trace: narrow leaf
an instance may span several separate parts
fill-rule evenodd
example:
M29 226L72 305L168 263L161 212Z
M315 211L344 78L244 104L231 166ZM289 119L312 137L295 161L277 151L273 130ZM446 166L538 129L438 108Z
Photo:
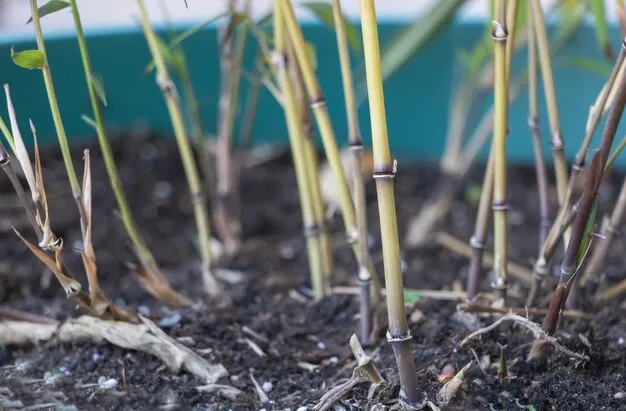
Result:
M589 72L600 75L604 77L609 77L611 73L612 69L611 65L601 61L581 55L577 55L566 57L562 59L564 65L567 66L577 68Z
M301 5L314 14L321 23L333 30L335 27L332 6L326 2L308 2ZM347 40L351 47L355 53L360 53L362 48L361 43L360 36L357 29L351 23L349 19L343 16Z
M18 125L15 111L12 102L9 85L5 84L4 86L7 103L7 110L9 114L10 125L15 147L14 148L14 154L18 161L23 171L31 192L32 201L36 204L39 202L40 194L36 182L35 174L32 165L28 152L26 148Z
M91 77L91 81L94 88L96 94L105 106L108 106L106 94L104 88L103 82L101 76L98 75L92 72Z
M11 57L14 63L20 67L32 70L33 69L41 69L45 64L45 58L42 52L38 50L27 50L20 52L15 52L13 48L11 48Z
M595 20L596 36L601 50L603 51L607 58L611 59L613 55L613 52L608 39L608 27L606 17L605 0L589 0L589 6Z
M38 8L38 15L40 19L46 16L69 7L70 6L69 2L62 0L50 0L45 4ZM26 23L27 24L31 23L33 19L31 16Z
M81 117L82 120L89 125L95 129L97 128L97 125L95 121L90 117L84 114L82 114Z

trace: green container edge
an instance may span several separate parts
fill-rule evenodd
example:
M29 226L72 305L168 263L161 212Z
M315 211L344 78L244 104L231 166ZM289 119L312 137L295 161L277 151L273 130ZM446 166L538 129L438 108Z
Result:
M461 49L469 49L484 32L484 22L456 20L450 24L410 62L384 84L386 112L391 150L398 160L408 162L437 162L443 152L448 120L448 113L453 87L458 84L459 63L455 53ZM87 30L86 35L94 72L103 78L108 104L104 109L105 124L111 134L122 135L140 122L161 135L170 136L172 131L165 105L153 75L144 72L151 58L141 31L133 26L101 30ZM600 52L593 25L586 23L565 48L554 56L554 68L561 125L568 158L572 159L583 137L589 106L593 103L607 76L573 67L568 61L571 57L583 55L610 64ZM80 118L82 114L92 115L77 43L71 32L59 32L46 36L46 45L56 92L67 134L73 146L84 144L95 138L95 131ZM57 141L41 74L36 70L30 71L15 66L9 57L12 46L17 51L36 48L34 36L11 36L0 32L0 83L9 83L23 136L28 136L28 118L36 124L40 146L49 147ZM216 131L219 90L219 67L215 26L210 26L200 33L186 40L184 46L191 77L196 88L206 132L214 135ZM347 130L334 32L319 24L305 21L303 27L305 37L317 49L317 71L340 146L345 147ZM263 88L252 136L254 144L265 143L284 145L288 143L283 113L269 92ZM525 90L510 108L510 131L507 148L510 161L517 164L530 164L533 160L532 145L527 126L528 95ZM384 20L379 23L380 42L383 47L407 22ZM549 132L544 99L540 91L540 119L545 153L550 157ZM369 110L365 101L359 108L360 125L366 146L370 144ZM471 119L474 128L491 99L490 95L474 109ZM237 124L242 118L248 82L243 80ZM618 26L611 25L608 38L621 40ZM518 68L525 64L525 53L519 53L513 65ZM254 56L253 47L247 47L246 62L251 62ZM615 140L623 138L626 127L621 123ZM626 167L626 156L621 156L615 165L620 168ZM157 31L166 38L169 28L158 26ZM603 127L602 122L591 149L596 147ZM0 115L7 120L5 103L0 105ZM479 161L486 160L487 147L480 152ZM189 26L177 24L173 29L179 32ZM622 43L615 41L612 47L617 51Z

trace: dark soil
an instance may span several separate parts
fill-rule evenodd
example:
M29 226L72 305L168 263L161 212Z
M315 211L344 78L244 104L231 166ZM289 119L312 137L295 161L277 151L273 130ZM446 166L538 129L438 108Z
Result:
M147 135L115 138L115 151L123 182L144 235L175 288L204 305L199 309L168 310L144 291L125 263L133 261L96 146L91 147L94 188L94 239L101 282L107 295L118 304L133 307L158 323L165 319L164 331L200 352L210 361L222 363L230 373L225 383L243 391L235 400L197 390L204 382L186 373L174 375L156 358L110 345L93 343L47 344L37 347L0 346L0 383L0 395L27 406L50 403L69 404L80 410L155 410L160 409L201 410L293 410L314 405L325 392L351 376L354 364L347 343L357 324L358 303L354 295L333 295L317 303L302 300L308 274L295 181L288 154L244 172L242 184L245 248L237 259L221 262L220 266L243 274L227 289L234 305L222 309L202 295L194 237L193 217L178 153L173 143ZM472 329L456 311L457 302L421 299L406 314L421 310L425 319L411 324L413 351L422 388L433 402L441 385L437 378L445 364L453 364L457 370L476 358L492 363L483 369L474 361L461 391L447 409L464 410L626 410L626 306L616 301L595 314L594 320L566 319L556 336L568 349L591 356L591 362L580 364L557 352L543 362L525 361L533 337L525 329L504 325L463 347L458 344ZM1 178L0 257L0 279L4 294L0 301L6 306L61 320L78 315L55 281L10 230L11 224L30 237L31 232L6 179ZM537 250L538 209L533 168L516 168L510 172L510 259L530 267ZM78 254L73 251L81 239L77 215L58 151L44 154L46 183L53 209L52 219L55 232L64 239L66 263L86 287ZM405 253L406 288L450 289L466 282L467 260L435 245ZM386 315L381 312L374 360L392 386L367 399L367 384L360 384L335 406L334 410L366 410L375 403L392 406L398 394L393 353L384 339ZM401 238L408 221L436 189L437 168L403 165L397 180L397 205ZM471 199L472 185L481 184L481 169L476 169L458 194L451 214L440 228L466 241L472 233L476 205ZM335 285L354 285L355 262L343 236L340 216L335 216L331 224L337 269ZM382 275L375 189L370 182L367 192L375 262ZM623 240L617 239L607 266L608 283L624 278ZM621 177L616 176L601 191L601 209L607 211L614 203ZM502 344L512 378L504 387L498 382L498 363ZM100 391L76 385L96 383L100 377L114 378L120 383L114 391ZM53 386L31 381L60 370L65 376ZM522 307L526 289L513 283L512 302ZM251 377L266 389L270 402L261 405ZM262 358L245 341L252 340L266 354ZM478 317L483 326L492 322L495 317ZM591 348L582 343L581 334L590 338ZM546 307L548 292L544 291L541 304ZM76 164L80 164L82 152L76 151Z

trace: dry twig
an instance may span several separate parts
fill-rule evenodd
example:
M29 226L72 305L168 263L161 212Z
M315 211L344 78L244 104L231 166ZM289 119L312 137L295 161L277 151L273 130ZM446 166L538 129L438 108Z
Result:
M213 364L167 335L150 320L140 316L142 324L135 324L119 321L107 321L89 316L82 316L62 323L48 324L42 324L20 321L0 321L0 345L21 344L35 343L44 341L67 342L75 342L81 340L106 341L112 344L123 348L141 351L155 356L161 359L173 373L177 373L181 370L185 370L201 378L208 384L212 384L229 373L222 364Z
M571 357L581 361L588 361L589 357L585 355L576 353L568 349L559 343L556 338L551 337L547 333L543 331L539 325L524 317L514 314L509 314L502 317L490 325L474 332L470 334L464 339L461 341L460 346L464 346L468 342L476 337L489 332L498 327L502 323L506 321L512 321L523 326L533 333L534 339L541 339L551 344L559 351Z

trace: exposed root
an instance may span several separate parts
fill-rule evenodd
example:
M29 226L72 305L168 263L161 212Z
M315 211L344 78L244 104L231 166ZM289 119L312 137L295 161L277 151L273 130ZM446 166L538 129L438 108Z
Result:
M143 317L139 317L143 324L135 324L119 321L107 321L89 316L82 316L62 323L44 324L19 321L0 321L0 345L24 344L51 341L65 343L83 340L104 341L123 348L141 351L155 356L161 359L173 373L177 373L181 370L187 371L201 378L208 384L212 384L221 378L228 375L226 368L220 364L212 364L191 350L170 337L151 321Z
M506 307L500 308L483 305L472 303L462 303L457 306L457 309L462 312L471 313L494 313L505 314L514 313L520 315L527 315L531 316L535 315L540 316L545 316L548 310L544 309L512 307ZM560 315L564 317L568 317L582 319L593 319L595 315L576 310L564 310Z
M573 352L562 345L555 339L542 330L540 326L526 318L515 314L509 314L502 317L490 325L474 332L468 335L460 344L460 346L464 346L469 341L480 335L487 333L495 329L502 323L506 321L512 321L525 327L532 333L536 340L543 340L552 345L557 350L572 358L582 361L588 361L589 357L585 355Z

